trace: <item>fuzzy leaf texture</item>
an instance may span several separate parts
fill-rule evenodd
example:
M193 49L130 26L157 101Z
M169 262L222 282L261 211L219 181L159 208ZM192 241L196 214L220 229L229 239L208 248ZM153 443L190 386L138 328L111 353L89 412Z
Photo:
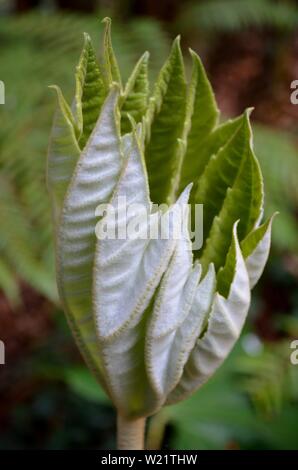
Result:
M89 36L85 36L84 48L76 72L76 93L71 107L67 104L59 88L55 87L58 101L49 147L47 182L52 201L55 229L57 281L62 304L75 338L88 366L122 415L132 418L151 415L167 404L176 403L193 393L211 377L230 352L240 334L250 305L251 291L261 275L269 254L272 218L261 225L263 206L263 185L261 171L253 150L249 111L230 121L219 123L219 113L211 86L199 57L190 50L193 66L190 83L186 82L183 58L177 37L150 96L148 78L148 52L142 56L124 87L112 45L110 20L105 19L103 60L98 64ZM203 246L193 252L189 229L175 237L174 219L182 212L185 223L194 212L195 204L203 204L204 220ZM98 230L103 232L109 217L97 212L99 204L110 204L119 227L126 229L145 210L149 217L138 225L138 236L131 238L97 237ZM166 215L169 224L167 238L148 236ZM125 210L135 203L137 208L124 219L118 204L119 198L125 200ZM167 208L155 208L154 204L168 203Z

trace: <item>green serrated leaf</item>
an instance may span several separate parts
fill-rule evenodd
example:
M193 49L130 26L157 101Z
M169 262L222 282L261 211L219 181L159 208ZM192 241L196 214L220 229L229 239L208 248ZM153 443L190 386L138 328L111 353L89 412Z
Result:
M192 56L193 64L192 76L187 98L187 107L183 138L187 143L186 151L183 160L181 170L179 192L181 192L188 184L194 180L194 175L198 178L201 173L201 169L203 165L202 156L206 141L217 123L219 113L212 88L200 59L194 51L190 51ZM217 145L219 143L217 138Z
M148 72L148 65L149 53L145 52L136 65L128 81L124 92L123 103L121 109L121 131L123 135L131 130L131 123L129 119L128 114L133 118L136 123L140 122L145 114L147 108L149 91Z
M94 127L99 115L102 105L107 94L107 88L104 82L103 76L96 59L96 55L89 35L85 33L84 36L84 46L76 71L76 91L75 96L76 118L79 131L79 142L80 148L84 148L85 145Z
M117 82L121 89L122 83L121 76L117 60L112 46L111 33L111 19L107 17L102 21L105 25L104 40L103 46L104 50L104 54L105 68L107 75L106 77L108 85L112 85L112 82Z
M210 234L207 240L206 245L200 260L205 270L211 261L214 263L217 270L225 264L226 255L230 246L232 235L232 228L235 220L239 220L238 233L239 239L242 240L253 228L259 220L262 208L263 199L262 184L262 179L258 163L250 147L242 163L238 175L232 188L228 187L226 195L223 200L223 204L219 214L215 216L211 227Z
M191 194L191 201L195 203L195 198L198 187L198 182L200 177L204 171L208 163L212 156L217 154L231 139L239 128L243 119L242 115L227 121L223 123L214 129L209 135L201 148L200 158L196 163L196 171L194 184L192 193Z
M250 147L250 132L247 115L244 115L240 126L230 140L221 148L217 154L212 156L197 184L198 188L195 197L195 203L204 204L204 236L207 238L215 216L218 215L223 203L228 188L232 187L239 171L242 162L246 157Z
M241 243L241 248L243 255L245 259L249 257L257 247L259 243L263 238L273 220L274 215L271 218L254 230L248 234L245 238Z
M217 292L226 298L228 298L232 282L235 275L236 263L236 245L235 238L233 237L227 254L226 259L225 265L220 268L217 277ZM236 224L236 228L238 226L239 220Z
M179 146L178 139L182 137L186 107L186 85L183 59L180 47L180 39L179 37L174 41L170 55L162 69L159 76L151 103L147 118L149 124L148 139L145 152L147 168L149 177L151 200L155 203L162 203L168 201L171 196L173 188L173 180L179 164L178 155Z
M196 171L192 174L193 184L193 188L190 196L191 208L192 213L191 218L192 224L195 216L195 204L198 203L196 196L198 189L200 178L211 158L217 154L231 139L239 129L243 120L243 116L240 116L227 121L215 128L213 130L205 139L203 145L200 146L200 158L197 159L196 164ZM205 233L207 232L205 224ZM204 217L207 216L205 212Z

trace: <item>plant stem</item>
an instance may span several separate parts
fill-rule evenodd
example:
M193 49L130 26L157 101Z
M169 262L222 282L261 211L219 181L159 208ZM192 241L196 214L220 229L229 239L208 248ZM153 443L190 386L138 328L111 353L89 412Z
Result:
M117 420L117 448L120 450L143 450L144 448L145 419L146 418L129 419L118 413Z

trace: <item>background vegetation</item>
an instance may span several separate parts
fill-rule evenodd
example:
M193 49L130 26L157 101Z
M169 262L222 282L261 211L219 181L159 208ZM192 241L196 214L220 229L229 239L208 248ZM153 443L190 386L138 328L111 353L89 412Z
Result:
M298 242L297 233L298 197L297 180L298 172L297 129L298 107L290 103L290 82L298 77L298 2L265 0L135 1L0 0L0 78L6 85L6 104L0 107L0 338L6 344L6 366L0 366L0 448L106 448L114 446L115 413L80 359L59 306L55 287L51 216L45 184L45 163L48 138L55 102L48 85L58 83L70 99L74 87L73 72L82 44L82 32L87 31L98 45L102 30L100 19L108 14L114 18L113 37L115 49L124 74L128 75L139 55L146 49L151 52L152 79L167 55L172 37L182 32L183 48L191 47L199 52L207 68L221 108L226 115L233 116L249 106L254 106L255 148L265 177L266 213L280 212L274 227L272 254L264 275L255 292L246 328L232 355L209 383L190 399L179 405L168 408L152 419L148 435L149 447L204 449L298 449L298 367L290 364L290 342L298 337Z

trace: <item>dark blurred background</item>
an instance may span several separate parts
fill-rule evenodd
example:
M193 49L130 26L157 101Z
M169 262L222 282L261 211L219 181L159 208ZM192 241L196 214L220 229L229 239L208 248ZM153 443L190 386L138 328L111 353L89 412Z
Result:
M74 344L57 299L54 273L51 215L45 184L45 165L48 137L56 101L47 86L53 83L60 85L70 100L74 87L73 73L82 45L82 31L88 31L98 47L102 32L101 19L107 15L113 17L113 42L123 73L127 77L140 54L147 49L151 54L152 81L166 57L172 40L178 33L182 33L182 44L187 58L187 48L192 47L201 55L216 93L220 109L227 118L241 113L245 107L254 107L253 120L256 153L260 161L265 180L266 215L279 211L274 227L271 257L259 285L255 290L247 324L240 340L230 357L210 382L190 399L177 406L167 408L151 420L148 438L150 448L195 449L298 449L298 366L290 363L291 341L298 338L298 230L298 107L290 103L291 82L298 78L298 0L203 0L197 1L155 0L0 0L0 78L5 84L6 103L0 107L0 337L6 347L6 366L0 365L0 449L35 449L110 448L114 446L115 420L114 411L83 364Z

